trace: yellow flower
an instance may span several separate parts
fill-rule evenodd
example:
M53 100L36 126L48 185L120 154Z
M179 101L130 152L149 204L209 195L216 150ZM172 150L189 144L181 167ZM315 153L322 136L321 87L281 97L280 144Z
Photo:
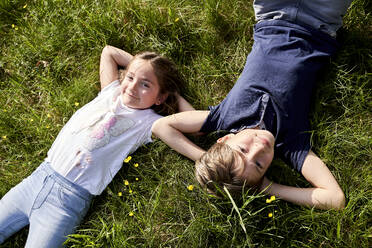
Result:
M79 102L75 102L74 104L75 106L79 106Z
M134 167L138 167L139 165L140 164L136 163L135 162Z
M35 121L31 118L30 121L31 122Z
M10 26L13 28L15 28L15 25L13 24Z
M122 196L122 192L118 192L118 196L121 197Z
M130 211L128 215L132 217L133 215L134 217L134 214L131 210L131 213Z
M4 134L2 137L3 140L6 140L7 138L6 134L5 136Z
M140 178L135 178L136 181L140 180L138 179Z
M49 118L52 116L48 113L47 116Z
M18 27L13 28L16 30L18 30Z
M274 217L273 216L273 213L269 213L268 216L270 218Z
M194 188L194 186L192 185L190 185L186 188L190 191L192 191Z
M128 163L132 158L133 157L129 156L124 160L124 163Z
M7 110L5 109L3 109L3 112L7 112Z
M128 180L124 180L124 183L127 187L129 184Z
M132 194L134 192L131 190L129 190L129 193Z
M178 22L179 20L179 18L177 18L176 17L175 22Z
M45 127L48 129L51 127L48 125Z
M273 194L270 198L270 201L274 201L276 199L274 195Z
M27 4L26 4L22 7L25 8L27 7Z
M266 198L266 203L271 203L272 200L268 198L267 200Z

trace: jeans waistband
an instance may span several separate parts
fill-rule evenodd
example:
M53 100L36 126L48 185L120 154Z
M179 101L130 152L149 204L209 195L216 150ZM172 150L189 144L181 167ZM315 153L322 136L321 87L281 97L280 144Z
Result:
M70 181L58 173L51 167L49 163L44 161L39 167L38 169L40 169L46 171L49 176L51 177L58 183L63 187L80 196L86 200L90 200L94 197L93 196L89 191L78 185Z
M275 28L276 27L280 27L292 29L304 33L312 37L316 37L318 41L319 40L323 40L328 43L333 45L333 46L337 47L339 46L337 40L333 37L326 33L315 29L307 25L301 25L293 22L282 20L264 20L259 22L254 25L254 30L256 31L264 27L269 27L271 26Z

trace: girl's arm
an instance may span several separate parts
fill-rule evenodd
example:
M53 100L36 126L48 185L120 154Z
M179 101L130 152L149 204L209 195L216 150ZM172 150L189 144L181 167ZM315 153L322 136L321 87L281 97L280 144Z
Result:
M177 95L176 98L177 96L178 108L179 112L182 112L195 110L193 106L181 96L178 93Z
M183 155L195 161L200 158L205 151L193 143L186 137L182 133L194 133L199 132L203 124L209 113L209 111L186 111L158 119L153 125L152 128L152 133L161 139L172 148Z
M313 188L300 188L282 185L275 183L271 183L265 176L261 188L262 190L267 188L265 192L269 194L274 195L282 199L296 204L323 209L343 209L345 205L345 197L343 192L335 179L327 167L321 159L311 151L310 151L305 160L301 172L308 182L312 184Z
M128 65L130 61L133 57L132 55L118 48L111 46L108 45L103 48L101 55L100 62L100 77L101 89L102 89L110 83L114 81L119 79L119 66L125 67Z

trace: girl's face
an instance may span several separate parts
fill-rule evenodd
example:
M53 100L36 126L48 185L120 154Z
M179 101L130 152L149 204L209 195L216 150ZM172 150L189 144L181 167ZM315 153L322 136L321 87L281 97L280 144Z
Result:
M160 94L160 87L152 66L150 62L142 59L138 58L131 62L124 79L121 84L121 95L123 103L127 106L131 108L138 109L145 109L149 108L155 104L160 105L166 98L167 94Z
M256 182L262 178L272 161L274 153L274 148L275 138L269 131L256 129L245 129L236 134L229 134L221 138L216 142L223 142L228 145L234 150L236 151L237 157L237 163L233 167L236 174L239 178L252 182Z

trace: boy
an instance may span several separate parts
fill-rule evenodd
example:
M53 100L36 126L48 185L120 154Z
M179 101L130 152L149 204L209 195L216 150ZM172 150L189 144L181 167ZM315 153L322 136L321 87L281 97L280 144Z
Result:
M311 151L308 117L311 97L318 74L337 50L338 45L335 39L336 31L342 24L342 16L352 1L326 0L303 1L295 0L272 1L268 0L255 0L253 5L258 23L254 26L254 43L240 78L222 102L208 111L194 111L181 113L158 120L153 127L153 133L177 151L196 162L196 176L199 183L212 193L216 193L216 185L221 188L225 186L232 194L238 195L245 186L253 187L296 204L325 209L343 209L345 202L344 194L332 174L320 158ZM303 175L313 188L298 188L272 183L264 176L273 158L274 150L276 155ZM211 132L225 129L229 134L221 138L206 152L188 140L182 133Z

